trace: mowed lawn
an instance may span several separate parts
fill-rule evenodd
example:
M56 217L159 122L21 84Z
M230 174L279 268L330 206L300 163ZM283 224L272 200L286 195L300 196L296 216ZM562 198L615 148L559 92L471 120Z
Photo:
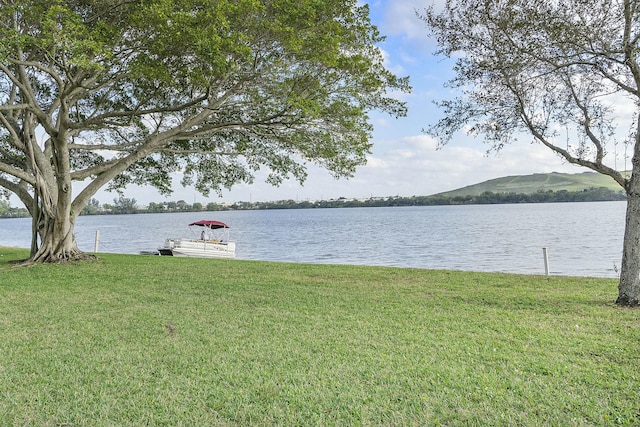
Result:
M10 262L27 256L24 250L0 247L0 426L464 426L565 426L640 425L640 310L619 308L613 304L617 293L616 280L498 274L373 267L295 264L232 260L215 260L103 254L97 262L17 268Z

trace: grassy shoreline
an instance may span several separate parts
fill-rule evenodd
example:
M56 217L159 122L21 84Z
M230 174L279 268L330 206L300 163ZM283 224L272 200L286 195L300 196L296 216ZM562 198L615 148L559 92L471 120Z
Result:
M638 425L640 421L640 311L615 307L616 280L607 279L531 276L375 267L312 265L230 260L208 260L104 254L94 263L11 268L10 261L27 256L25 250L0 247L0 425L79 426L121 425L218 426L273 425L496 425Z

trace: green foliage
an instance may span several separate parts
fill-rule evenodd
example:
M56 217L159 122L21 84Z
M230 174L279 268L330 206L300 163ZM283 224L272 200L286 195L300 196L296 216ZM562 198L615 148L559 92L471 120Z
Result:
M0 249L0 338L4 349L0 354L0 425L279 425L383 425L387 426L446 425L538 426L543 425L638 425L640 311L617 308L612 302L616 281L604 279L530 276L372 267L333 266L103 254L99 262L14 269L8 262L28 255L24 250Z
M165 208L163 204L151 202L148 206L148 212L153 213L161 212L164 211Z
M28 217L29 215L28 211L23 208L18 208L12 207L8 201L0 199L0 218L9 218Z
M101 211L100 204L98 200L94 198L92 198L83 209L80 214L81 215L95 215L101 213Z
M373 108L399 117L405 114L405 104L385 94L410 89L406 78L399 78L384 68L382 54L375 45L383 39L369 20L367 6L360 6L356 0L202 0L192 1L144 0L133 2L94 1L90 2L30 0L1 6L0 49L0 117L0 185L16 193L29 207L34 197L26 188L36 188L39 200L59 206L70 202L48 196L71 197L55 188L69 187L72 181L85 181L84 190L73 199L70 211L79 212L102 186L118 191L130 184L152 185L164 194L170 193L173 173L182 172L183 184L192 184L206 196L240 182L252 182L254 172L263 167L270 171L268 181L276 185L289 178L305 180L307 162L319 163L336 176L349 176L367 159L372 128L366 113ZM50 205L43 212L56 211Z
M211 202L207 204L206 209L208 211L215 211L220 210L219 205L216 203Z
M121 196L115 199L114 198L114 203L112 207L113 213L122 214L131 214L137 212L137 203L135 199L134 199Z

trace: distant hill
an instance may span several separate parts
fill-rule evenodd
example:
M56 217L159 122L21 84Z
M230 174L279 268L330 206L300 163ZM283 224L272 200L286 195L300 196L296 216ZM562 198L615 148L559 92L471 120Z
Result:
M538 174L504 177L490 180L458 189L437 194L432 196L452 197L477 196L485 192L500 193L507 193L530 194L547 191L551 190L555 192L563 190L573 192L593 188L599 188L603 187L612 190L616 192L623 191L622 187L610 177L594 172L587 172L575 174L559 173L552 173Z

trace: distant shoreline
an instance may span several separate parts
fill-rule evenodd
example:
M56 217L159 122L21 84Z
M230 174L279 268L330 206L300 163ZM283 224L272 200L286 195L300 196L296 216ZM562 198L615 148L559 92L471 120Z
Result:
M396 196L361 198L341 198L326 200L284 200L261 202L246 202L222 203L210 202L205 205L201 203L188 204L184 200L159 202L140 207L134 199L121 196L113 201L113 204L105 203L101 205L98 200L92 198L79 215L104 215L177 212L201 212L243 210L335 208L358 207L429 206L448 205L539 203L583 202L602 201L626 201L626 193L613 179L605 175L589 172L570 174L552 172L551 173L511 176L493 179L458 189L426 196L416 196L406 197ZM30 217L26 208L12 208L6 201L0 200L0 218Z
M623 192L601 187L574 191L561 190L557 191L549 190L529 194L521 193L494 193L488 191L478 195L454 196L434 195L430 196L394 197L374 197L367 199L353 199L341 198L333 200L305 201L284 200L265 202L237 202L230 204L209 203L205 206L199 205L200 209L194 209L193 205L184 204L178 205L174 202L153 203L154 208L132 206L125 210L119 210L109 205L93 206L91 210L85 209L80 215L110 215L148 213L203 212L246 210L292 209L339 208L368 207L438 206L456 205L539 203L593 202L602 201L625 201L627 195ZM11 208L0 214L0 218L22 218L30 216L25 208Z

